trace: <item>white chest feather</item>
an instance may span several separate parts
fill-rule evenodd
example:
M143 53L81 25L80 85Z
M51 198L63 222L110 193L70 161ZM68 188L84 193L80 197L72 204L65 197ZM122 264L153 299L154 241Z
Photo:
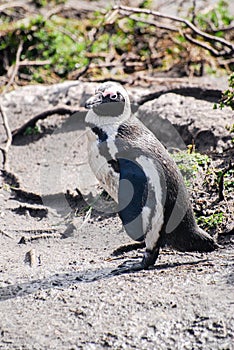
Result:
M92 170L94 174L98 180L100 184L117 203L118 199L119 175L119 174L115 172L111 166L108 161L116 158L115 157L117 150L113 140L107 140L110 142L106 142L106 147L108 147L108 151L109 157L103 156L100 152L100 143L94 133L89 129L87 133L88 139L88 151L89 163Z

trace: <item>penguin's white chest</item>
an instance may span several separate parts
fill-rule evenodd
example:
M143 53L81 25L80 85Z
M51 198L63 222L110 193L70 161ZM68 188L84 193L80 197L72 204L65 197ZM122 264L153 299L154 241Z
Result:
M115 133L109 135L107 140L103 142L100 142L97 136L93 132L92 130L88 129L87 135L88 139L88 157L90 166L94 174L98 180L100 184L117 203L118 201L119 176L119 174L113 169L111 165L108 161L116 160L117 149L114 142L115 138Z

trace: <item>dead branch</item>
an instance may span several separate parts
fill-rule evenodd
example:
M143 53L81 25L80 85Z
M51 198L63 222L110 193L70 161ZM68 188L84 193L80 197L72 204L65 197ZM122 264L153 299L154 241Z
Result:
M200 41L193 38L188 34L184 33L185 38L190 42L207 50L210 52L216 57L225 55L226 52L225 51L221 52L215 49L209 45L205 43Z
M224 199L224 177L228 172L229 171L233 169L234 169L234 163L233 165L230 159L229 165L223 170L219 180L219 190L218 188L219 201L225 200Z
M66 7L66 5L58 5L58 6L47 12L46 17L45 15L45 20L46 20L50 19L53 15L57 15L57 14L62 12L65 11Z
M91 11L92 12L98 10L96 11L100 11L104 13L105 10L100 8L100 6L96 5L95 4L95 3L90 4L89 2L77 2L75 1L71 4L62 4L52 8L50 11L48 11L45 17L45 20L47 20L53 16L54 15L56 15L60 13L64 13L65 11L74 10L78 12L79 14L82 12L87 12Z
M4 231L0 229L0 234L1 234L6 237L12 239L13 239L13 237Z
M90 64L89 69L92 70L104 68L125 68L129 67L140 68L145 68L146 62L137 61L133 62L126 61L125 63L124 61L124 67L123 64L120 62L114 62L106 63L94 64Z
M100 57L106 57L106 54L101 55L93 54L86 53L86 57L91 59L90 60L90 61L88 65L87 65L79 76L73 74L76 74L76 71L73 71L69 76L69 78L76 79L87 72L93 71L93 70L106 68L109 69L116 68L128 69L130 68L135 70L133 71L137 71L146 69L147 64L148 65L146 61L137 60L130 62L129 59L125 60L124 62L116 61L112 61L107 63L105 62L97 64L92 63L91 61L93 58ZM150 57L151 61L161 58L161 54L156 54L158 55L151 55Z
M219 59L221 60L218 60L219 65L226 65L233 64L234 62L234 57L229 59L223 60Z
M138 14L144 14L151 15L155 17L163 18L168 19L172 21L181 23L185 25L186 27L191 29L193 33L205 39L210 42L218 43L225 47L229 49L229 51L225 51L225 54L232 54L234 51L234 44L226 40L204 32L194 25L193 23L186 19L176 16L168 15L155 11L148 9L134 8L126 6L120 5L118 6L114 6L113 9L114 11L118 10L119 14L123 16L129 15L133 13ZM223 56L223 52L219 54Z
M29 233L33 234L31 233L40 234L53 234L58 231L56 230L58 229L49 228L45 228L47 229L19 229L16 231L20 232Z
M163 25L151 20L146 19L142 17L139 17L132 15L131 14L130 18L135 21L138 22L145 23L156 27L160 29L163 29L171 31L178 32L179 30L178 28L167 25Z
M85 57L90 58L106 58L104 59L108 58L109 54L110 53L100 52L101 53L97 52L98 53L92 52L86 52L85 55Z
M73 108L66 105L60 105L56 107L55 108L44 111L43 112L38 114L29 120L24 124L20 127L12 131L12 139L14 140L15 137L19 135L21 135L25 132L27 128L32 127L34 127L36 123L40 120L43 120L50 116L54 115L55 114L63 115L68 114L70 115L80 110Z
M7 85L6 84L5 92L7 92L8 91L10 87L13 83L18 71L19 67L20 57L23 47L23 42L21 39L17 50L16 56L16 60L11 76ZM9 68L9 69L10 70L12 67Z
M192 7L192 16L191 23L194 24L195 24L196 12L196 7L197 5L196 0L193 0Z
M222 27L216 28L213 30L213 33L216 33L222 31L223 32L227 32L233 30L234 30L234 25L233 24L226 27Z
M21 8L26 12L30 12L30 8L26 5L24 3L14 2L9 2L11 3L6 3L1 5L0 8L0 12L3 12L8 9L13 8Z
M79 38L74 34L65 28L60 26L59 25L58 29L60 32L64 34L68 37L74 42L77 43L79 40Z
M2 166L4 171L8 171L8 155L9 149L12 143L12 136L10 128L8 123L8 119L2 108L1 103L0 105L0 113L2 117L3 124L6 134L7 139L5 147L1 149L3 156L3 162Z
M30 267L33 267L36 263L36 252L34 248L32 249L25 254L24 264L25 262L25 264L29 264Z
M61 238L61 235L57 233L52 233L54 234L41 234L28 237L22 236L19 242L17 243L20 244L26 244L31 242L34 241L42 239L53 238Z
M90 43L87 47L86 52L89 53L91 52L92 46L93 44L96 40L101 31L102 29L103 31L103 27L107 22L106 18L107 19L113 11L111 10L106 14L105 18L102 19L97 27L92 29L90 32L92 39ZM89 57L89 59L88 63L83 69L74 71L70 74L70 78L78 80L82 76L87 72L92 62L93 57Z
M70 78L72 76L73 79L79 80L79 78L85 74L88 70L91 64L93 58L91 57L90 56L88 63L83 69L74 71L70 74ZM88 46L86 50L87 52L91 52L91 50L93 43L97 38L98 34L99 34L102 27L101 24L99 27L95 28L93 34L92 32L93 39L92 37L92 41Z
M24 61L20 61L18 64L19 67L30 66L41 66L49 64L51 64L51 60L34 60L36 61L22 60Z

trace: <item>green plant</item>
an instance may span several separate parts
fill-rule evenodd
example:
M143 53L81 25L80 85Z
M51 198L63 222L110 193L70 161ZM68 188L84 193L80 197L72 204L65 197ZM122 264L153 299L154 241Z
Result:
M0 20L0 32L1 36L0 49L0 76L8 76L9 70L16 62L17 53L23 42L22 51L19 60L30 63L19 65L15 78L15 82L22 80L43 83L55 83L63 79L77 79L80 73L85 74L87 78L104 78L113 77L118 78L130 73L147 70L159 72L163 70L168 71L178 67L180 75L202 75L208 66L216 67L214 63L215 58L207 55L201 47L195 46L197 50L190 50L194 46L186 37L190 30L185 30L185 26L181 24L181 28L177 30L168 29L159 21L147 12L152 0L141 1L140 5L142 13L132 13L132 16L115 12L108 4L106 10L84 12L75 10L70 17L58 7L58 12L53 13L53 6L66 0L34 0L32 5L35 11L25 14L24 19L13 6L9 13L4 13ZM217 23L225 25L231 22L232 18L228 11L227 3L222 0L217 7L205 15L198 14L195 20L195 25L209 32L208 23L212 23L212 27L218 27L214 34L219 35L219 27ZM221 52L220 43L209 43ZM229 41L228 33L224 30L223 37ZM228 94L226 103L231 103ZM48 11L48 16L43 16ZM230 68L232 63L228 64Z
M84 55L87 46L89 42L85 36L86 35L82 24L74 20L55 16L50 19L46 20L40 15L18 21L11 25L6 27L6 33L0 45L0 74L4 74L4 52L8 59L10 65L14 64L19 42L23 42L23 50L20 59L32 61L49 61L51 62L43 66L25 67L20 68L22 73L32 76L33 80L40 82L48 81L48 72L52 70L54 75L62 78L67 76L67 74L78 66L81 67L86 65L88 60ZM77 35L77 40L74 39Z
M61 4L66 3L67 0L34 0L35 5L38 7L42 7L46 6L51 3L54 5L55 4Z
M225 174L224 181L224 188L225 188L227 192L233 192L234 190L234 170L230 169L232 170L230 170Z
M29 127L25 130L24 134L25 136L32 135L36 135L40 134L41 131L39 127L37 125L34 127Z
M219 29L223 27L223 26L227 26L231 24L231 23L234 18L234 16L230 13L228 1L222 0L220 0L212 9L205 13L200 11L197 15L196 13L195 19L202 30L209 32L209 31L213 32L215 28L216 29ZM220 31L215 31L215 35L220 37L224 36L222 30L218 30Z
M217 228L217 226L223 223L224 218L224 214L221 212L215 212L208 216L200 216L197 218L197 222L202 228L206 229Z
M206 155L201 154L198 152L194 152L190 153L187 151L178 151L180 152L173 153L172 156L180 170L183 176L185 182L188 187L191 186L192 183L196 176L199 171L207 171L210 161L209 157Z
M149 8L152 4L152 0L144 0L139 4L139 8Z
M233 111L234 109L234 73L232 73L229 77L228 81L229 83L229 88L222 93L222 96L219 102L219 108L221 109L225 107L230 107ZM217 109L217 104L214 104L214 109ZM233 132L233 129L232 131L229 132ZM234 125L233 128L234 130Z

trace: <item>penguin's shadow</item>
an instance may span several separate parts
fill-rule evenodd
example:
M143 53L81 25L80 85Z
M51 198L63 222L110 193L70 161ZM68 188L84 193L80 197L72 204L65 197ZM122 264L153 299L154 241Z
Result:
M113 268L104 268L102 269L89 269L77 272L71 272L60 274L55 274L47 278L41 279L37 279L22 283L11 285L6 287L0 288L0 301L4 301L10 299L18 297L23 297L34 293L38 291L44 290L59 289L59 290L68 288L72 286L78 285L80 283L91 283L96 281L114 277L114 276L131 273L138 273L143 271L130 271L122 270L121 268L113 270ZM151 268L150 270L164 270L181 266L187 266L196 265L207 261L207 259L201 259L196 261L180 263L171 263L159 264ZM140 276L142 278L146 276L147 271L144 269L145 273Z

